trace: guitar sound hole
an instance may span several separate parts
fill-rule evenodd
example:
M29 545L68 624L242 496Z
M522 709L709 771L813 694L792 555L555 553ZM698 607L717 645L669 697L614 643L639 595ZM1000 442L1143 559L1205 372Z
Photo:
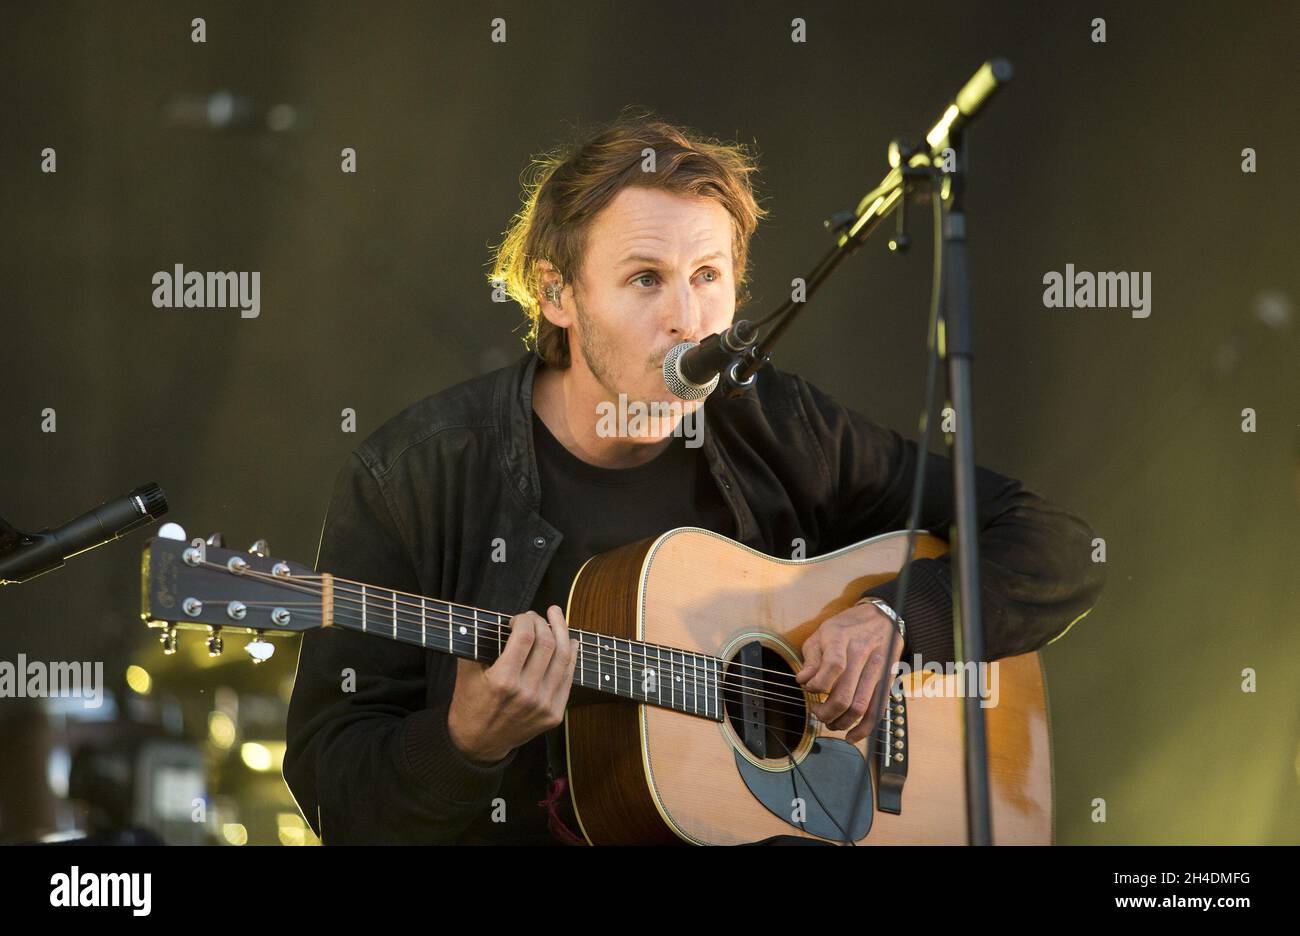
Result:
M776 650L755 641L740 648L728 660L724 669L722 697L726 716L735 734L755 758L788 761L790 754L798 750L808 723L808 713L803 690L796 681L790 663Z

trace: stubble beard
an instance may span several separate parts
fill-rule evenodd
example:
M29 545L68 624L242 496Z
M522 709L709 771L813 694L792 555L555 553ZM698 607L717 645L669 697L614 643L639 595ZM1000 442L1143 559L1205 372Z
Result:
M634 394L619 386L616 378L623 375L616 370L616 357L607 334L586 312L575 294L576 322L584 358L591 373L606 392L610 401L617 401L620 393L626 393L630 400ZM654 358L647 358L647 370L652 373L658 365Z
M575 295L576 329L581 339L582 353L590 372L607 394L609 401L617 403L620 394L628 391L617 388L615 380L615 355L607 334L585 311ZM646 358L647 371L651 373L659 372L663 354L657 354ZM685 411L694 411L703 405L700 401L682 404ZM634 402L632 393L628 394L628 403L638 402L643 405L649 405L649 401L637 398Z

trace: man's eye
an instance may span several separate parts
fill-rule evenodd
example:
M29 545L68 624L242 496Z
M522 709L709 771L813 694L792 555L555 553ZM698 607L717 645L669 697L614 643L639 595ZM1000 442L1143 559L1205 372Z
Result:
M639 283L644 280L657 280L657 274L648 272L639 275L632 280L633 283ZM705 281L712 283L717 282L720 278L720 272L712 268L708 268L700 272L710 274L711 278ZM647 288L654 284L648 282Z

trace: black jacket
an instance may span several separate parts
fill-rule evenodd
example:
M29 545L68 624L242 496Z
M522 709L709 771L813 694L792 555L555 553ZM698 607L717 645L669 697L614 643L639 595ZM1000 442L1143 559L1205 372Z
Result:
M527 352L516 363L424 398L385 423L354 451L338 475L321 534L316 569L371 584L512 614L527 610L562 534L539 515L540 486L533 448L532 386L538 358ZM449 741L446 720L456 672L455 658L336 627L304 635L288 717L284 776L308 822L324 842L453 842L471 819L489 806L514 755L488 768L469 761ZM735 401L714 393L705 403L702 452L736 523L736 539L766 554L789 559L801 539L805 557L821 554L905 526L917 446L840 404L798 376L767 365L759 372L756 391ZM988 660L1034 650L1060 636L1094 605L1103 584L1104 565L1091 561L1093 532L1081 519L1024 489L1019 482L981 468L977 476L982 605ZM913 562L905 611L909 631L905 655L943 662L952 660L951 565L947 556ZM945 539L954 512L949 461L928 456L922 527ZM892 581L870 591L896 604L896 586ZM504 544L506 562L490 558Z

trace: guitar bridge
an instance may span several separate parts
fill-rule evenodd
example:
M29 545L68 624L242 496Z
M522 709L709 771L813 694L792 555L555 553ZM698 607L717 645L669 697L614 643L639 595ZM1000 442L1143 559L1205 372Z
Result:
M901 692L891 692L880 727L879 742L881 746L879 774L877 788L877 807L882 811L897 815L902 812L902 794L907 775L908 753L906 698Z

